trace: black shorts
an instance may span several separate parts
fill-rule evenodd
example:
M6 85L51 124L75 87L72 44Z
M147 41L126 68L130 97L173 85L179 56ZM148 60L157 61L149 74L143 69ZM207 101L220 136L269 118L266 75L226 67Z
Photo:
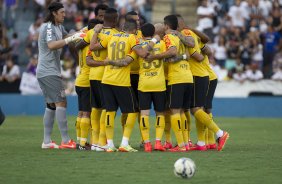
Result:
M164 112L166 108L165 109L166 101L166 93L165 91L159 92L144 92L138 91L139 101L139 106L140 110L146 110L151 109L151 105L153 101L154 109L157 112Z
M204 77L193 76L194 83L193 88L192 98L191 102L191 108L196 107L204 107L204 106L206 102L206 98L208 90L209 81L209 77L208 76Z
M212 109L212 103L214 95L216 89L217 83L218 82L217 79L216 79L209 81L208 91L206 99L206 103L204 107L207 109Z
M193 89L193 84L191 83L181 83L179 84L168 85L167 89L168 95L168 107L171 109L190 109L192 91Z
M102 85L104 85L100 82L102 81L96 80L90 80L91 96L91 107L96 108L105 108L104 98L103 96Z
M120 107L122 113L129 113L138 112L138 107L136 98L132 88L130 87L117 86L105 84L102 85L104 97L106 110L109 111L117 111L118 107Z
M137 103L138 101L138 88L139 78L139 74L130 74L131 86L135 95L137 99Z
M79 111L90 112L91 112L90 99L90 88L88 87L83 87L75 86L75 89L78 96L78 107Z

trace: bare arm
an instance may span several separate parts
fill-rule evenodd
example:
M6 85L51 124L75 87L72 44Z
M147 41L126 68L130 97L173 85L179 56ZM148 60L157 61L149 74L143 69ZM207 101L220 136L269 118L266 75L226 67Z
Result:
M195 52L190 56L196 60L196 61L201 62L204 60L204 57L201 53Z
M98 35L102 29L103 24L102 26L102 24L98 24L92 29L94 29L94 33L92 38L90 42L89 50L91 50L91 51L104 49L100 44L99 42L98 44Z
M190 29L197 35L198 35L203 43L206 43L210 41L210 39L206 34L195 29Z
M154 36L154 37L145 48L143 48L140 46L136 46L132 49L136 52L136 54L142 58L146 58L149 54L149 51L152 51L155 43L158 41L160 41L160 37L157 35ZM153 40L155 41L152 41Z
M107 62L99 61L98 61L92 60L94 59L90 56L87 56L86 59L86 64L91 67L96 67L103 66L107 65Z
M187 50L186 54L180 55L178 55L174 57L165 59L166 62L172 63L176 63L183 60L187 60L187 62L190 58L189 52Z
M133 63L133 58L129 56L127 56L123 59L112 61L107 61L110 65L114 66L118 66L121 67L128 66L132 61Z
M87 46L89 43L85 42L83 39L79 41L80 42L75 43L75 48L76 50L80 50Z
M212 55L212 51L210 47L206 45L201 49L203 53L204 54L208 56L211 56Z

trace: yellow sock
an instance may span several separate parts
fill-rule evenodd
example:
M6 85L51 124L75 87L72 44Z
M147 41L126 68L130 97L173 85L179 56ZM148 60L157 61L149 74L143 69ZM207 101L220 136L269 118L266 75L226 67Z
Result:
M82 116L80 125L81 131L81 135L80 144L81 146L85 146L86 141L87 143L88 134L90 127L90 118L83 117Z
M185 114L183 113L185 112L181 113L181 123L182 123L181 125L183 137L183 142L184 140L185 145L188 145L188 139L189 141L188 136L188 129L187 120Z
M158 115L156 118L156 122L155 126L156 130L156 140L161 140L162 138L165 126L165 117L162 115Z
M131 134L134 127L135 122L138 114L136 113L128 113L128 115L126 123L124 127L124 130L123 137L125 137L129 139Z
M106 114L106 110L102 110L102 112L100 118L100 127L99 138L98 145L103 146L107 144L106 136L105 123Z
M188 142L191 138L190 134L191 132L191 127L192 129L191 124L191 116L190 111L186 111L185 114L187 122L188 130Z
M114 134L114 121L116 113L115 111L110 111L112 112L106 112L105 127L107 140L113 140Z
M209 129L208 130L208 143L211 144L215 144L216 140L215 142L215 136L214 132ZM209 113L209 115L212 119L213 117L212 113Z
M206 126L215 133L219 131L220 130L219 128L210 116L205 112L201 109L200 109L198 110L194 113L194 116L196 120L197 120Z
M209 143L208 144L208 139L209 131L207 130L209 130L206 126L205 131L205 144L208 145Z
M149 116L142 116L142 114L140 118L141 118L139 125L142 137L144 141L145 142L149 142L150 140L149 135L150 129Z
M80 127L81 119L82 118L78 117L76 119L76 129L77 141L79 144L81 136L81 131Z
M175 134L177 142L179 147L183 147L184 145L182 130L181 125L181 117L180 113L176 113L178 114L171 115L171 126Z
M196 125L197 133L197 137L198 141L204 142L205 144L205 125L201 123L201 122L196 119Z
M100 125L100 121L101 111L100 109L92 108L91 117L91 126L92 130L91 139L92 142L90 143L97 145L99 140Z
M165 115L165 129L164 127L165 139L166 141L171 143L172 142L171 137L171 131L170 133L171 127L170 115L171 114L167 113Z
M121 120L122 130L124 133L124 126L126 123L126 122L128 115L127 113L122 113L121 116Z

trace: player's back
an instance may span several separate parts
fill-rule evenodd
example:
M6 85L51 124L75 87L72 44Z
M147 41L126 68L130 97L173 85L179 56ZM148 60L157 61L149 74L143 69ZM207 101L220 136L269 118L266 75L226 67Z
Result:
M137 40L135 35L133 34L121 33L117 33L112 36L107 46L108 54L108 59L113 61L123 59L128 55L132 54L132 48L136 46L138 44L138 40ZM119 67L109 65L105 67L103 79L102 78L102 83L114 85L119 86L131 86L130 83L130 65L123 67Z
M92 56L94 60L99 62L99 61L103 62L107 57L107 46L109 41L114 34L118 33L118 31L114 28L103 28L99 34L98 35L98 43L105 49L96 50L92 52ZM98 67L91 67L89 79L92 80L102 80L103 75L105 66L100 66ZM93 37L94 32L92 31L93 32L92 35Z
M189 60L189 62L193 76L197 76L201 77L208 76L209 74L203 61L201 62L198 61L191 56ZM199 47L199 42L201 42L200 38L192 31L190 29L189 31L191 35L194 39L195 45L193 48L189 47L188 46L188 50L190 54L191 55L196 52L201 53L200 46ZM185 35L185 30L186 32L185 28L181 33Z
M163 60L155 60L151 62L148 62L139 56L138 61L140 67L139 74L139 79L138 90L144 92L165 91L166 89L165 81L164 68ZM161 40L161 41L156 43L153 48L153 54L159 54L166 51L165 43ZM141 43L142 47L146 47L151 39L149 39Z
M189 64L187 61L188 60L181 60L181 61L174 63L168 63L168 83L169 85L173 84L182 83L193 83L193 79ZM184 44L181 41L176 35L172 34L168 34L164 36L164 41L166 45L167 49L168 49L171 47L176 47L178 56L179 55L182 55L186 52Z

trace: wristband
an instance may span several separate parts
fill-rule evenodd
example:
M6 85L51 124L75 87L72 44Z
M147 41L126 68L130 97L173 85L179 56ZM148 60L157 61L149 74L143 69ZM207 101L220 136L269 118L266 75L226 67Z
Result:
M158 39L154 38L150 40L156 44L157 40Z
M183 56L182 54L183 60L185 60L187 59L187 55L185 53Z

